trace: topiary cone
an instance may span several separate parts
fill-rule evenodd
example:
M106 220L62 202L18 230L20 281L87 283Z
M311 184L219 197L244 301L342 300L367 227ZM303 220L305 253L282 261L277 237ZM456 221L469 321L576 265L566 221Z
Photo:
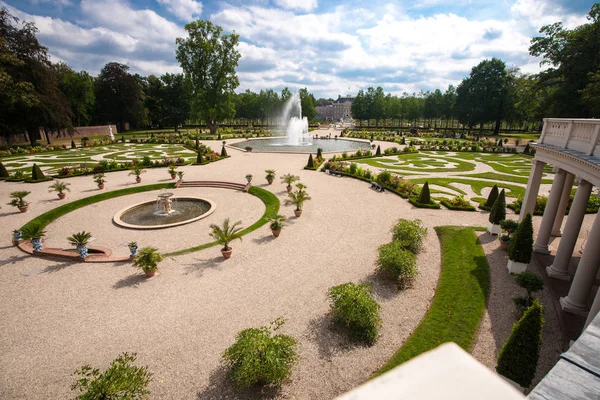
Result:
M531 214L528 213L523 220L518 226L510 242L508 254L510 260L525 264L529 264L531 260L533 241L533 230Z
M380 145L378 145L376 150L376 154L375 155L377 156L381 156L381 150Z
M418 203L423 204L429 204L431 203L430 192L428 184L428 181L426 181L421 191Z
M486 202L485 205L488 209L492 209L490 208L493 207L494 203L495 202L497 198L499 193L497 185L494 185L489 194Z
M221 157L227 157L228 155L226 151L225 145L222 146Z
M308 158L307 168L314 168L314 163L313 159L312 154L309 154L309 160Z
M490 223L495 225L499 225L501 221L506 219L506 211L505 192L503 188L493 205L488 219Z
M32 169L32 180L35 181L41 180L45 180L46 178L45 176L37 164L34 163Z
M4 165L0 161L0 177L3 178L9 177L9 174L7 170Z
M542 330L544 322L542 311L542 306L536 298L531 306L525 312L523 316L518 322L514 324L511 334L500 351L498 359L497 372L524 387L530 386L535 374L539 357L542 337Z

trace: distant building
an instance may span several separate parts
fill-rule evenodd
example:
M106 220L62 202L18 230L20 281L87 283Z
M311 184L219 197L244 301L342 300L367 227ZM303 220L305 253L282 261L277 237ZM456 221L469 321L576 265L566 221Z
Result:
M354 98L349 95L345 97L338 96L338 99L332 102L325 104L319 105L316 107L317 115L321 118L328 120L338 121L342 120L344 121L348 121L352 119L351 108Z

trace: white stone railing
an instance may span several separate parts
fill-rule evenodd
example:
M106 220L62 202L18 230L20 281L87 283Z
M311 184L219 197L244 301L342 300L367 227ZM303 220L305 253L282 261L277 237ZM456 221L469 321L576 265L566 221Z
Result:
M547 144L581 152L587 155L592 155L600 157L600 120L590 119L567 119L545 118L542 134L538 142L540 144Z

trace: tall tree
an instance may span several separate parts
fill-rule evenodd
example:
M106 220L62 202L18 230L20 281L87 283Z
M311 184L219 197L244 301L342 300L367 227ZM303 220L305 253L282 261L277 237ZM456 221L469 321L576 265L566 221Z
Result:
M141 85L136 78L128 72L129 67L120 63L112 62L104 66L95 82L96 104L97 117L100 123L118 123L119 131L125 130L125 123L129 123L133 126L141 126L146 124L147 120L147 111L144 105L144 97Z
M312 93L309 93L307 87L299 90L300 97L301 101L302 113L303 117L305 117L309 120L313 119L317 116L316 107L316 101Z
M151 127L155 127L162 128L164 125L166 103L164 97L164 84L161 79L160 79L154 75L149 75L145 80L144 84L142 85L144 93L144 104L147 110L148 122Z
M66 64L61 62L53 65L58 77L58 87L68 100L73 114L73 118L72 122L74 126L79 126L88 125L92 117L95 103L94 78L85 71L75 72Z
M546 86L552 86L556 88L552 93L552 115L559 117L585 117L600 116L598 99L600 71L600 3L595 3L591 8L587 18L589 22L572 30L565 30L560 22L542 27L539 32L545 36L533 37L529 50L531 55L543 57L541 64L551 66L539 74L540 82Z
M233 97L235 88L240 85L235 71L241 54L237 51L240 36L234 33L224 35L222 28L209 21L200 20L184 25L188 34L188 38L177 38L176 42L178 46L176 54L187 79L191 81L192 97L192 116L198 120L205 121L212 134L216 134L219 122L227 118L233 117L235 113Z
M183 74L172 74L168 73L160 77L164 85L162 93L164 118L163 120L165 125L174 127L176 131L179 126L183 124L189 117L190 113L190 83L185 79Z
M494 134L498 135L501 122L506 112L508 105L508 96L509 76L504 62L496 58L489 60L485 60L473 67L469 77L463 80L457 89L456 109L459 120L471 126L478 124L482 127L484 123L491 122L495 122Z
M58 78L48 59L47 49L38 42L36 35L37 29L33 23L24 23L8 13L7 9L3 7L0 12L0 84L6 91L2 90L0 94L0 103L7 106L0 111L0 125L4 127L1 134L8 135L26 130L32 143L41 138L40 129L44 130L49 140L49 133L59 134L64 131L72 131L70 106L68 101L58 88Z

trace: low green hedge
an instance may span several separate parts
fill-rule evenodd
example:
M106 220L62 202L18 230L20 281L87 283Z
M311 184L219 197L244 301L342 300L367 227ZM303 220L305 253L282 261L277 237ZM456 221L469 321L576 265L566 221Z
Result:
M409 202L416 207L421 208L435 209L439 209L441 208L440 204L439 204L432 200L432 203L427 204L419 203L417 198L412 197L408 199Z

